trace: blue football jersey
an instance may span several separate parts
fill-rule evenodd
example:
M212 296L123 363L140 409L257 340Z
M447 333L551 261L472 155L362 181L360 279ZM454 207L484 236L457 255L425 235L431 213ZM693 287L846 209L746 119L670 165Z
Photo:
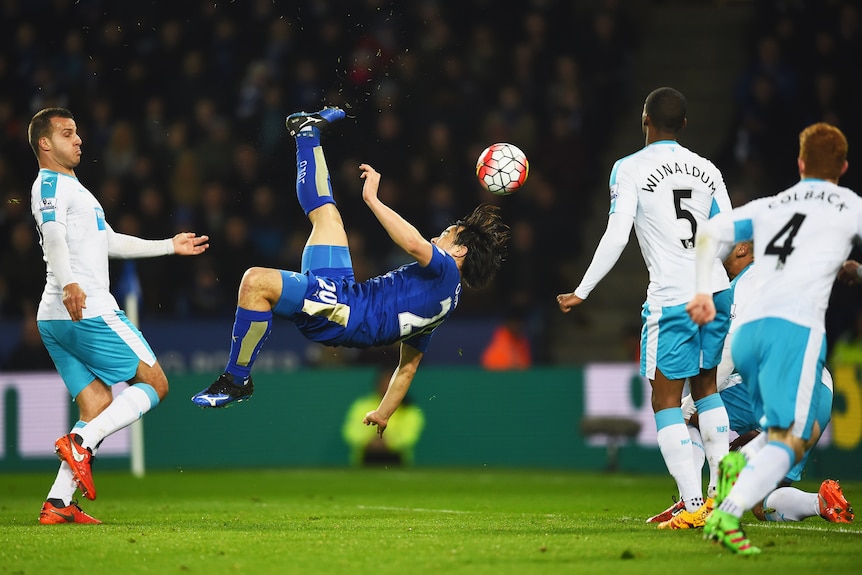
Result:
M433 330L448 317L457 306L461 291L460 275L456 262L449 254L435 246L430 263L424 267L415 262L362 282L346 278L329 278L308 272L309 282L301 310L290 317L307 339L327 345L360 348L389 345L399 341L404 341L424 353L428 346Z

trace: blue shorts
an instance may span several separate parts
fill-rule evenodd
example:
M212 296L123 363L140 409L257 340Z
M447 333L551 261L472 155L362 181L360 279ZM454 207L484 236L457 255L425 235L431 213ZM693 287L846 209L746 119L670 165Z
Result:
M762 413L761 428L766 429L773 428L788 429L795 436L807 441L811 436L813 422L818 419L821 394L817 391L821 381L826 352L825 333L779 318L764 318L741 325L736 331L730 348L737 369L752 392L754 413Z
M713 321L703 326L699 326L692 321L685 309L686 304L654 308L647 302L643 305L641 343L641 375L654 381L656 368L669 379L674 380L683 379L697 375L701 369L710 369L716 367L720 361L730 319L731 296L729 288L713 295L717 315Z
M751 393L739 374L735 373L731 375L729 379L734 378L738 382L720 391L720 396L728 414L730 429L741 435L759 428L760 414L756 414L753 409Z
M302 309L308 285L312 279L310 275L319 275L328 278L343 278L354 279L354 274L351 257L347 246L311 245L304 248L300 272L280 270L282 278L282 293L272 312L280 316L289 317Z
M831 411L833 403L833 391L825 384L817 385L818 405L816 419L819 425L821 433L825 430L831 420ZM793 466L787 474L786 479L793 481L800 481L812 449L808 449L805 453L800 462Z
M85 319L75 322L68 320L48 320L38 321L38 327L44 344L73 399L88 385L97 379L109 385L128 381L134 377L141 361L152 367L156 361L155 355L141 333L127 318L123 311L117 310L98 317Z

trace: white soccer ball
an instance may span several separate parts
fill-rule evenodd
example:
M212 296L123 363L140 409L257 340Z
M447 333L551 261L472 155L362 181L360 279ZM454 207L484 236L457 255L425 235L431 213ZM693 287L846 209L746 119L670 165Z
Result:
M519 189L527 179L529 171L529 163L525 154L515 145L507 143L495 143L484 150L480 155L477 162L476 173L481 184L490 192L497 195L508 195Z

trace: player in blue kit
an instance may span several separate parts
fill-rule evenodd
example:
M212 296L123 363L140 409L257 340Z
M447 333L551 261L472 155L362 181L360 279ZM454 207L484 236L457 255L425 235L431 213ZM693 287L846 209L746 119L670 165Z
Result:
M491 283L505 256L509 232L496 207L483 204L430 240L423 238L416 228L377 198L380 174L367 164L360 164L360 178L364 179L362 197L391 239L417 261L363 282L355 281L344 223L333 198L327 165L320 141L322 130L346 115L340 108L328 107L316 113L296 113L287 118L286 125L297 144L297 197L312 225L299 272L256 267L247 270L240 285L229 359L224 372L212 385L191 398L200 407L218 408L250 398L253 392L251 368L272 328L273 315L287 317L308 339L331 346L362 348L400 343L400 360L378 408L365 416L364 424L377 426L381 436L391 416L405 396L435 330L457 307L463 285L479 290Z
M669 520L658 524L659 529L685 529L702 527L711 508L720 460L728 452L728 416L716 388L716 373L729 321L729 280L720 260L713 258L710 269L710 293L715 293L720 321L700 329L687 315L684 308L695 292L694 275L695 266L694 241L696 230L714 214L732 209L721 172L710 162L677 142L677 134L687 125L687 100L674 88L664 87L650 92L645 101L641 120L646 147L615 162L609 181L611 205L607 226L585 275L574 292L557 295L558 306L564 313L583 303L601 279L609 272L622 254L634 227L650 279L642 314L641 351L641 374L650 380L659 447L667 468L675 480L686 509ZM699 413L703 443L711 473L705 500L701 477L695 473L691 439L680 408L685 379L689 378Z
M755 200L727 214L719 214L700 229L697 236L697 293L686 308L693 321L703 326L715 317L713 300L709 288L709 265L726 245L749 239L754 241L756 269L751 301L743 314L735 319L738 324L731 349L734 362L745 383L751 387L756 412L763 413L763 427L768 430L768 443L747 462L739 452L731 452L721 461L717 505L704 527L704 534L738 554L760 553L745 536L740 524L740 517L772 491L823 432L818 421L819 393L826 354L825 315L832 287L855 242L862 241L862 197L836 183L847 170L847 139L839 129L823 122L804 128L799 137L798 169L801 181L779 194Z

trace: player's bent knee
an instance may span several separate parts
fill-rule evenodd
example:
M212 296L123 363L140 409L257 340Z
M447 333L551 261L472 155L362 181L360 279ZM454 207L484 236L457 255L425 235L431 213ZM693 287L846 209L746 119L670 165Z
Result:
M141 361L134 382L129 383L145 383L152 387L161 402L168 394L169 388L169 384L166 376L159 363L154 363L152 367Z
M253 267L246 270L240 284L240 299L252 297L259 297L271 300L274 293L281 291L281 276L279 270L271 268L257 267Z

